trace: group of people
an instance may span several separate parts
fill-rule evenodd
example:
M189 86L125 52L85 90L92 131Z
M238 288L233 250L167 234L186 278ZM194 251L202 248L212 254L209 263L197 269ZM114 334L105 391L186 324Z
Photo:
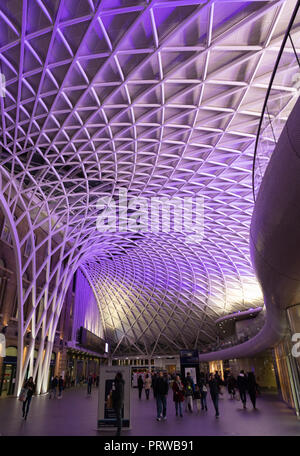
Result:
M25 421L27 418L32 398L34 394L36 389L36 385L33 380L33 377L30 378L24 382L19 398L22 403L22 415ZM62 398L62 393L67 383L62 376L54 376L50 382L49 395L49 399ZM87 393L90 397L93 383L97 386L99 385L99 377L94 374L90 373L88 376L86 381L87 385Z
M99 375L96 375L95 373L91 373L86 377L83 375L79 376L81 377L76 377L76 379L70 384L73 386L81 386L85 384L89 384L94 385L97 387L99 386Z
M197 415L201 411L207 411L207 395L210 394L215 411L216 418L220 417L219 408L219 398L223 393L222 386L227 386L229 395L233 399L240 399L246 409L247 393L248 393L254 409L256 409L256 399L259 389L253 372L250 372L246 375L242 369L236 379L232 374L225 376L223 381L218 372L208 374L200 373L200 380L195 383L189 371L185 378L181 379L180 375L175 375L172 379L167 373L159 372L158 374L154 373L153 376L146 374L144 381L142 375L139 375L138 380L139 399L141 399L143 388L145 389L146 398L149 399L150 390L152 386L154 398L156 399L157 421L166 420L167 408L167 397L170 387L172 390L176 416L183 417L183 407L185 403L185 412L193 413L195 407Z
M156 421L167 420L167 398L170 386L172 390L176 416L183 417L183 404L185 401L185 412L193 413L195 405L197 413L208 410L207 403L207 395L209 391L212 400L217 418L219 417L219 396L223 394L221 388L223 386L227 386L228 392L232 399L237 398L236 393L238 390L244 408L246 408L247 394L248 393L254 409L256 409L256 397L259 392L259 387L257 383L253 371L246 374L242 369L236 379L232 374L224 376L224 381L217 371L208 375L208 376L201 372L199 381L195 383L189 371L185 378L181 379L180 375L176 375L170 378L167 373L161 371L152 375L148 373L143 380L142 375L139 375L138 380L139 400L142 396L142 390L145 389L146 399L149 400L151 387L153 390L153 394L156 401ZM114 380L112 395L112 404L116 415L117 435L120 435L122 424L122 409L124 401L124 381L121 372L118 372ZM32 376L24 384L20 396L23 403L22 408L23 417L26 421L32 397L35 392L36 387ZM60 399L64 386L64 382L62 376L56 376L51 380L49 396L49 399L56 397L57 387L59 392L58 396ZM92 386L95 380L92 374L89 374L87 381L88 395L90 395Z
M226 383L227 383L228 392L231 398L235 400L236 394L236 390L238 390L240 396L240 400L242 401L244 409L246 408L247 396L247 391L254 409L256 409L256 398L259 393L260 395L259 385L257 384L255 376L253 372L249 372L246 376L244 370L241 370L239 375L238 375L237 379L231 374L227 379Z
M36 389L36 385L33 380L33 377L31 377L23 383L23 387L19 395L19 399L22 403L22 416L26 421L29 411L31 401ZM58 397L60 400L62 396L62 392L64 388L64 381L62 377L54 376L50 383L49 395L49 399L56 398L57 392L58 389Z
M175 405L175 410L176 416L183 417L183 404L185 401L185 411L192 413L194 409L194 401L198 413L202 410L207 411L207 397L208 389L210 390L210 394L216 410L216 417L219 417L218 402L219 386L216 377L211 373L207 382L206 377L202 375L199 382L195 384L191 375L188 371L186 378L182 380L180 376L176 375L171 384L173 395L173 401ZM157 421L166 420L167 406L167 398L169 387L169 383L168 376L161 371L158 376L154 374L153 381L153 394L156 399L157 411Z
M60 399L62 398L62 394L64 387L64 381L62 376L58 377L59 376L54 376L50 383L49 398L49 399L54 398L56 398L57 390L58 388L58 399Z

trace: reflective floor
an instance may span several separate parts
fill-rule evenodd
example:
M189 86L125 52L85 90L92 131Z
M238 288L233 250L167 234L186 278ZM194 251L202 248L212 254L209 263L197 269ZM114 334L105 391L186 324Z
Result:
M132 389L132 430L124 432L124 436L136 435L163 436L194 436L198 435L217 436L280 435L285 436L300 435L300 423L293 411L278 399L276 395L264 393L257 401L257 411L252 410L249 399L246 411L242 407L241 402L229 399L226 391L220 402L220 418L216 419L211 399L208 400L208 412L200 412L199 416L194 413L185 413L183 418L175 417L175 410L170 391L168 398L167 420L163 422L156 422L156 405L152 395L148 402L144 395L140 401L136 389ZM81 436L114 435L110 432L96 431L98 396L98 390L94 388L91 396L87 396L85 386L65 391L62 399L49 399L48 395L33 398L27 421L22 420L21 404L16 398L8 398L0 399L0 436L45 436L49 435L66 436Z

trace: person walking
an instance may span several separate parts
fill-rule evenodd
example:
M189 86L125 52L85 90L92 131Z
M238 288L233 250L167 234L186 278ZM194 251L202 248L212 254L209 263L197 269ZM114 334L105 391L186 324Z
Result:
M177 375L172 385L173 395L173 400L175 404L176 417L177 415L178 417L178 410L181 418L182 416L183 418L182 407L182 403L184 400L184 386L181 380L179 375Z
M246 400L247 382L247 378L244 372L244 370L241 370L240 373L237 378L237 384L239 391L241 400L243 404L243 408L246 409Z
M227 383L228 392L232 400L233 398L234 400L236 391L235 391L237 384L237 382L233 374L230 374L228 378Z
M118 372L115 377L113 385L112 396L112 403L116 416L116 424L117 428L116 435L119 436L121 435L122 421L122 412L124 401L124 387L125 383L121 372Z
M141 399L142 392L144 384L144 383L143 379L141 375L139 375L138 380L138 387L139 395L139 399Z
M50 386L49 399L54 398L56 398L56 392L58 384L58 378L56 375L52 380Z
M152 383L153 395L156 400L156 387L157 377L158 379L157 373L154 373L152 377Z
M228 383L228 379L230 375L230 372L227 368L224 372L224 386L227 386Z
M214 377L218 383L219 387L220 386L222 385L222 381L221 376L220 376L218 371L215 371L215 375Z
M152 382L151 379L151 378L147 372L144 385L146 397L147 400L149 400L149 396Z
M255 376L253 372L249 372L248 375L248 393L250 397L250 399L254 409L256 410L256 398L257 392L258 390L256 381Z
M26 398L24 402L23 401L22 411L24 420L27 420L27 418L33 394L34 394L36 387L35 383L33 381L33 377L30 377L24 384L24 389L28 390L27 391Z
M70 388L71 384L71 378L69 372L68 372L66 376L66 388Z
M156 398L157 412L157 421L161 421L161 419L166 420L167 406L167 398L169 386L168 381L168 379L164 376L162 371L160 371L154 387L154 393ZM161 418L161 414L163 415Z
M201 409L201 392L198 384L195 385L194 398L196 405L197 414L199 414L199 413Z
M214 378L216 377L211 373L209 376L209 383L208 381L210 392L211 398L213 402L216 414L216 418L220 417L219 416L219 410L218 406L219 400L219 392L220 394L219 383L218 378Z
M64 385L64 381L62 377L63 376L60 376L58 382L58 392L59 390L58 398L61 399L62 397L62 393Z
M87 384L87 394L90 395L91 395L93 380L94 380L92 374L90 373L88 377Z
M204 408L207 412L207 394L208 388L207 390L207 385L205 377L202 377L200 380L199 386L200 392L201 405L201 409L204 410Z
M185 381L185 389L186 407L186 411L188 411L189 410L192 414L193 410L193 398L195 387L194 382L190 374L190 372L188 372Z

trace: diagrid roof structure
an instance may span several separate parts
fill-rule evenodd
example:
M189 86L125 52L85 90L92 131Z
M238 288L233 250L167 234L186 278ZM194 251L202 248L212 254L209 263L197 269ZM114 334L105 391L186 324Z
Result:
M271 72L288 22L295 4L294 0L253 1L199 0L57 0L0 0L0 71L5 77L5 97L1 97L0 136L1 143L2 203L11 227L15 226L14 239L17 252L30 237L33 248L28 261L19 268L20 290L23 274L31 268L33 279L27 293L33 300L33 310L27 322L20 321L22 335L31 324L33 339L40 330L52 340L63 299L63 290L77 267L82 267L96 294L106 336L115 354L130 353L156 354L177 352L181 348L202 347L216 340L215 320L222 315L261 304L262 296L251 267L249 256L248 235L253 203L251 177L254 142L260 115ZM131 198L195 198L201 196L204 200L204 236L201 242L189 243L184 234L176 232L109 232L99 233L96 226L99 209L96 201L103 196L115 201L120 189L126 189ZM40 246L35 244L34 229L42 225L48 233L49 258L40 266L35 265L35 254ZM298 93L292 81L283 79L277 93L290 103ZM35 278L47 268L46 287L41 295L35 296ZM37 307L43 299L45 311L39 322L34 318ZM26 218L29 232L22 234L18 228L20 220ZM56 280L54 290L45 298L50 283ZM288 46L284 65L289 68ZM59 255L54 265L50 257ZM21 308L23 299L21 291L19 299ZM25 361L30 364L30 353Z

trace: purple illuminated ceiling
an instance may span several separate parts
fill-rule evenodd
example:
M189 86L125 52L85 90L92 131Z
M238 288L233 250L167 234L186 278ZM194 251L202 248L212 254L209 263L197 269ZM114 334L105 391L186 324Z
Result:
M64 235L64 246L76 246L79 264L88 276L97 297L106 334L117 354L177 352L180 348L201 347L216 341L216 319L229 313L262 304L262 296L250 263L248 237L253 204L251 180L254 140L269 79L295 1L218 1L64 0L0 0L0 69L6 80L6 96L0 99L1 171L14 182L5 186L6 198L12 208L11 184L21 197L31 219L40 204L39 217L52 222ZM204 197L204 239L198 244L187 243L184 236L173 233L144 234L139 241L130 234L100 234L96 229L96 201L102 195L115 196L119 188L126 188L132 197ZM291 84L282 84L279 91L294 98L296 91Z

